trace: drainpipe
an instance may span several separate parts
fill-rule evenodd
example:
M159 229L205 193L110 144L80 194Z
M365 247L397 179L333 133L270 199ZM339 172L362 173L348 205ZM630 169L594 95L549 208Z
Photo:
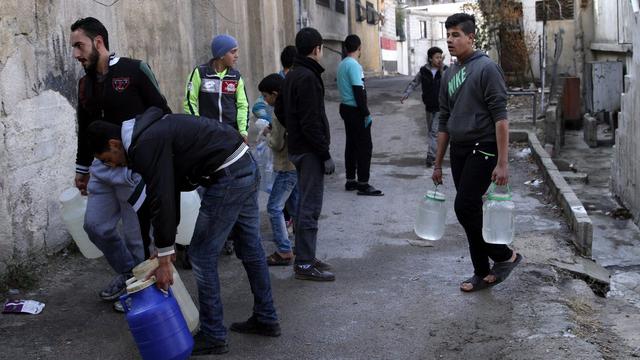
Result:
M298 7L298 26L297 31L301 30L303 26L302 19L302 1L304 0L299 0L297 1Z

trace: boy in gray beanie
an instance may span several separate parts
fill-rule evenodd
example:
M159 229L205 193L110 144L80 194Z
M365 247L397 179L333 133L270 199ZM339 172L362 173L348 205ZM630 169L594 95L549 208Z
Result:
M246 140L248 132L249 105L246 94L244 81L238 71L233 68L238 58L238 44L235 38L229 35L223 34L214 37L211 43L212 58L206 63L195 67L191 73L187 82L185 96L183 105L185 113L215 119L228 124L235 128Z
M194 68L187 81L185 95L183 104L184 112L192 115L206 117L226 123L238 130L246 142L248 134L249 103L245 89L245 85L240 73L233 67L238 60L238 44L235 38L226 34L216 35L212 40L211 45L212 57L209 61ZM233 242L229 239L224 246L224 252L229 255L233 253ZM182 264L189 268L189 262L186 258Z

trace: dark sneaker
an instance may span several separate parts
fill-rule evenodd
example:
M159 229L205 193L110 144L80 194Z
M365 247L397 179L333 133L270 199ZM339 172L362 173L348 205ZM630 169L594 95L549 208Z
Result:
M116 312L120 313L124 313L125 311L123 306L119 300L118 300L113 303L113 310Z
M324 271L313 265L309 264L305 265L294 265L295 278L300 280L323 281L334 281L335 278L334 274L328 271Z
M249 334L254 334L271 337L277 337L281 335L281 331L280 327L278 323L272 324L267 324L259 322L255 317L256 316L251 316L246 322L241 322L231 323L230 330L235 332Z
M372 196L383 196L384 194L383 192L368 184L363 184L365 185L358 185L358 190L357 195Z
M108 301L112 301L117 299L125 292L126 288L126 280L132 276L129 272L124 274L120 274L114 277L110 283L105 289L101 291L99 295L102 300Z
M355 181L347 181L345 184L345 190L348 191L352 191L357 190L357 182Z
M217 355L226 353L229 351L228 346L226 340L220 340L211 338L207 336L201 332L198 332L194 337L194 346L191 355Z
M318 259L314 259L313 266L317 268L322 271L330 271L332 270L332 266L329 264Z

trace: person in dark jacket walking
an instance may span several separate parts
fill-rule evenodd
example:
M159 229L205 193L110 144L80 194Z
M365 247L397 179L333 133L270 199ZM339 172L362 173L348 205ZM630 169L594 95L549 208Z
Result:
M316 248L319 216L322 208L324 184L324 175L331 175L336 169L329 151L330 141L330 131L324 104L324 86L321 76L324 69L318 62L322 57L322 35L314 28L303 28L297 33L295 42L298 53L293 69L286 75L283 93L283 102L285 114L285 124L288 134L287 143L291 162L295 165L298 177L299 197L298 213L294 214L296 255L294 263L294 272L297 279L321 281L332 281L336 278L330 271L330 266L316 258Z
M144 244L139 222L135 212L127 201L141 177L127 169L111 169L95 158L90 149L87 134L87 127L93 122L99 120L108 121L118 126L124 121L144 112L148 107L155 106L161 109L164 114L171 112L164 97L159 90L157 81L148 65L143 61L121 57L109 53L108 31L100 21L90 16L76 21L71 27L71 44L74 58L82 64L87 74L79 80L77 114L78 124L75 186L88 198L84 227L90 239L104 254L109 264L117 274L106 288L99 293L100 297L106 301L114 301L125 291L125 282L131 273L133 267L144 260L145 256ZM114 305L115 311L123 311L121 303L117 300ZM121 221L123 225L121 234L117 225Z
M437 149L438 126L439 124L439 103L438 99L439 95L442 74L448 67L443 63L444 59L443 52L439 47L431 47L428 51L427 64L421 67L418 73L406 88L401 99L401 104L405 101L419 84L422 88L422 99L426 109L427 131L428 137L427 141L428 145L428 150L426 160L426 166L429 167L433 166Z
M228 351L223 316L217 267L220 251L233 227L238 231L234 241L236 255L244 265L254 298L253 314L246 322L232 323L230 330L243 333L254 333L266 336L280 336L280 329L273 301L268 269L259 234L259 214L257 194L259 178L256 165L241 135L232 127L217 120L183 114L164 115L160 109L152 107L143 114L122 124L122 128L100 121L92 123L88 129L93 151L102 162L115 168L127 166L141 175L146 184L147 200L151 208L153 228L159 266L154 272L158 287L166 290L173 281L171 263L175 254L174 246L179 215L180 191L190 191L201 185L205 188L193 236L190 244L189 253L198 288L201 328L195 339L194 355L223 353Z
M448 47L451 55L457 56L458 62L445 73L439 99L440 109L438 147L432 178L435 184L442 184L442 164L449 142L451 142L450 157L452 175L457 192L454 206L457 217L467 236L474 275L461 283L460 289L465 292L477 291L497 284L505 280L523 257L505 245L487 244L482 235L483 216L482 207L482 197L492 181L501 186L508 184L508 150L509 136L506 104L507 100L506 86L502 69L480 50L474 50L475 28L475 18L470 14L459 13L448 17L445 23ZM490 258L495 264L490 268Z

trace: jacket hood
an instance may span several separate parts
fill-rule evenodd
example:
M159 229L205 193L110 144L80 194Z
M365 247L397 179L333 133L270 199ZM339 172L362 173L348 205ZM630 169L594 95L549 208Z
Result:
M127 125L127 130L131 135L125 134L125 127L123 122L122 139L126 149L127 149L136 142L141 133L154 123L164 117L164 112L160 108L151 106L142 114L138 115L135 119L129 120L132 123Z
M488 56L484 51L480 50L476 50L465 62L460 65L466 65L473 61L483 57L487 57L488 59Z

